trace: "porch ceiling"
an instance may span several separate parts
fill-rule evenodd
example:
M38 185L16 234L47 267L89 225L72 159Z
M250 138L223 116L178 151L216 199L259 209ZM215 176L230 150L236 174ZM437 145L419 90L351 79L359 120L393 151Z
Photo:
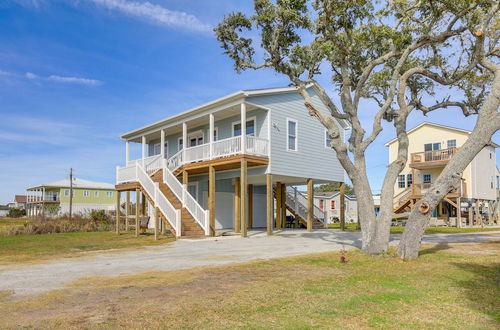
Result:
M235 116L240 115L241 111L240 105L238 104L213 113L214 117L215 124L217 127L217 122L224 119ZM209 124L209 114L206 114L199 117L185 121L187 125L189 131L195 128L207 125ZM175 134L182 133L182 123L168 127L164 129L166 136ZM153 132L146 134L146 143L149 143L150 141L160 139L161 135L161 128L159 128ZM247 104L247 112L252 110L259 109L259 107L251 104ZM142 137L138 137L133 139L128 140L129 142L142 143Z

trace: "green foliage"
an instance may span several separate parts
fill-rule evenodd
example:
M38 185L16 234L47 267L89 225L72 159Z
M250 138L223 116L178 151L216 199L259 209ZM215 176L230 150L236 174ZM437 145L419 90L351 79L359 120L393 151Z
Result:
M316 192L325 192L340 191L340 183L335 182L333 183L323 184L315 187L314 190ZM347 184L345 186L345 194L347 195L351 195L355 193L353 187Z
M22 209L10 209L8 213L7 212L7 217L13 218L17 218L21 217L26 216L26 210Z
M108 214L103 210L94 210L90 212L90 216L91 220L95 222L104 224L108 224L110 219L109 218Z
M44 206L45 214L48 215L52 216L58 214L61 208L60 205L56 204L45 204Z

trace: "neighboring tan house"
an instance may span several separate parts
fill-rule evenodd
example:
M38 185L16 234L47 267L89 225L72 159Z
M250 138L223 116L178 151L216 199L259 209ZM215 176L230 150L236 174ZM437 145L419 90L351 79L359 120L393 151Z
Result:
M315 201L315 205L322 210L326 212L329 223L339 222L340 216L340 192L335 191L333 192L315 192L314 197ZM345 219L346 223L355 223L358 221L357 208L357 202L355 196L345 195Z
M69 178L64 179L35 186L27 189L28 194L27 199L27 216L34 217L39 215L50 216L69 214L70 204L70 193L71 187ZM73 177L73 185L72 214L85 216L94 210L103 210L110 211L116 209L116 193L114 185L108 183L96 182Z
M464 144L471 132L466 130L425 122L408 131L409 145L409 158L407 164L399 176L395 186L394 213L402 213L409 210L425 193L439 176L443 169L460 147ZM437 225L444 224L457 226L481 224L492 214L491 221L497 221L497 189L496 144L492 143L481 150L463 172L461 186L447 195L434 211L431 224ZM389 163L397 158L397 138L385 144L389 147Z
M130 192L141 192L147 199L148 209L158 208L161 223L177 236L210 236L222 231L244 232L247 228L265 228L269 222L273 228L280 228L291 224L285 223L285 214L293 214L300 224L306 225L308 218L308 200L313 201L312 184L344 182L344 171L330 145L329 137L325 129L318 120L310 116L302 98L293 87L247 90L237 92L124 134L120 137L125 143L125 166L116 168L117 190L126 192L130 201ZM318 227L325 225L324 212L313 206L309 224ZM138 143L143 151L140 159L130 160L130 143ZM328 113L327 108L318 97L312 86L309 91L316 106ZM337 123L342 138L349 127L344 121ZM308 184L309 195L300 194L295 187Z

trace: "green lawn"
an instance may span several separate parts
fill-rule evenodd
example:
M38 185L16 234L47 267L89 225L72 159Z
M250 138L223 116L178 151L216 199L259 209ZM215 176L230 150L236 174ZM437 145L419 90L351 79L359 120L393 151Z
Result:
M42 262L56 258L81 256L85 252L114 249L136 248L142 246L164 244L174 240L161 235L158 241L155 242L152 235L142 235L137 238L131 233L122 233L120 236L110 232L78 232L76 233L64 233L54 234L32 235L0 236L0 265L38 262Z
M445 227L428 227L425 233L428 234L451 233L458 233L479 232L496 231L500 231L500 228L491 228L487 227L483 228L467 228ZM405 227L401 226L391 226L390 229L391 233L402 233ZM356 224L346 224L346 231L358 231L356 228ZM329 224L329 229L340 229L340 225L338 222L334 224Z
M391 256L372 257L353 250L347 252L348 264L339 263L339 252L334 252L213 267L205 267L181 271L148 273L117 277L100 277L84 279L65 288L36 297L18 300L10 300L7 292L0 300L0 323L6 328L92 328L113 329L117 328L248 329L306 329L317 328L368 329L498 329L500 318L498 299L500 292L500 242L424 246L420 260L406 262Z

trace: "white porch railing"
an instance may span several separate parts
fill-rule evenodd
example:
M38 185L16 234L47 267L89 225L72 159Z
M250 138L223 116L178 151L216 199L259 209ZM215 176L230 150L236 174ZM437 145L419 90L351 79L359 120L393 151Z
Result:
M288 186L286 192L286 201L289 206L302 218L306 220L307 218L307 197L302 193L295 187ZM326 211L321 210L319 207L313 204L313 217L324 224L325 228L327 227L327 220Z
M154 203L160 210L175 231L177 236L181 236L181 227L180 223L181 219L181 215L180 210L176 210L160 190L158 185L151 179L149 175L137 161L133 165L122 168L117 167L116 174L116 180L117 184L128 182L139 182L148 195L152 198Z
M206 235L209 235L209 223L208 210L203 209L199 203L196 200L189 192L179 181L165 165L163 169L164 177L164 181L169 187L180 201L181 201L183 206L188 210L195 220L204 231Z
M175 171L179 167L185 164L219 158L242 154L242 149L241 136L237 136L213 142L211 148L209 143L203 144L198 146L186 148L178 152L167 161L167 166L171 171ZM246 150L244 153L260 156L269 156L269 141L266 139L250 136L246 136Z

